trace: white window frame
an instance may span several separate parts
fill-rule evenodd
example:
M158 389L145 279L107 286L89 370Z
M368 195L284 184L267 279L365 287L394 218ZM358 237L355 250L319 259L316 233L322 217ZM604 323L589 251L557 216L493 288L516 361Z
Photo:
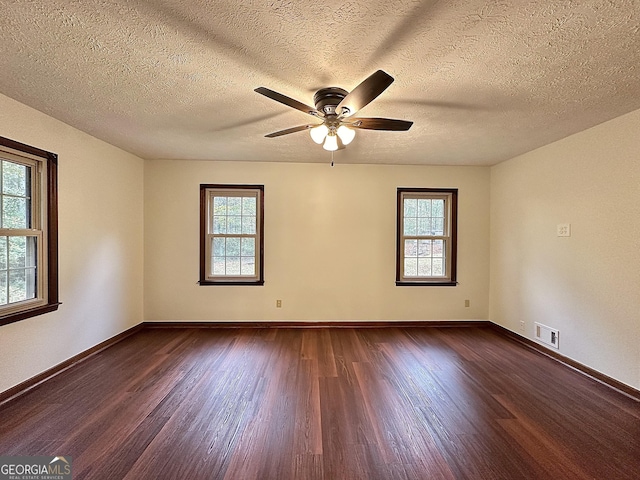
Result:
M457 261L457 189L411 188L397 188L397 234L396 257L396 285L401 286L411 285L434 286L453 286L457 285L456 277ZM406 235L404 229L404 199L431 199L444 200L444 231L442 235ZM414 240L442 240L444 244L445 259L443 276L409 276L405 274L405 240Z
M36 277L34 298L0 305L0 326L56 310L58 306L57 231L57 155L1 137L0 138L0 160L29 167L30 175L30 228L7 228L0 225L0 237L31 237L36 239L36 248L34 273ZM2 205L0 205L0 214L2 214Z
M201 184L201 216L200 285L264 285L264 267L263 263L264 245L264 185L235 185ZM255 266L254 275L227 275L213 274L212 263L212 246L215 237L234 238L255 238ZM241 233L237 234L217 234L213 232L213 205L215 197L250 197L256 199L256 234Z

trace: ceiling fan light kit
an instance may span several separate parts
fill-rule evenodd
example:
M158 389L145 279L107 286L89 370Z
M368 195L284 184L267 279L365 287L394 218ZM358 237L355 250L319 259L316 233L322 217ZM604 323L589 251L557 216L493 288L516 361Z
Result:
M323 144L324 149L330 151L341 149L352 142L356 133L354 129L363 129L393 131L406 131L412 126L413 122L386 118L351 118L357 112L376 98L395 80L383 70L378 70L362 82L350 92L338 87L329 87L318 90L314 96L314 108L265 87L255 88L256 92L290 107L322 120L322 124L307 124L267 134L266 137L272 138L301 131L308 130L313 141L318 144Z
M310 136L315 143L322 144L325 150L333 151L338 149L338 137L344 147L347 145L355 138L355 131L345 125L340 125L337 129L333 126L328 128L324 123L309 129Z

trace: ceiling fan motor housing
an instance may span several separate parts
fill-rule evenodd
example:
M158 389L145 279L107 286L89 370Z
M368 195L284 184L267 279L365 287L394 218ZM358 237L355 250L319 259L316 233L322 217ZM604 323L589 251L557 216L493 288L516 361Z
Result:
M327 115L336 115L335 109L348 93L346 90L336 87L327 87L329 88L324 88L317 91L314 96L314 103L317 110Z

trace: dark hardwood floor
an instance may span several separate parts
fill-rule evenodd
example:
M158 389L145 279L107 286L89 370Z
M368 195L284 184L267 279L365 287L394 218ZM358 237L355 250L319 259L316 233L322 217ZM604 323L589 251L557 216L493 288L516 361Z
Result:
M16 400L0 406L0 455L71 455L75 479L262 479L608 479L636 479L640 477L640 403L484 327L446 328L391 328L145 329L59 375Z

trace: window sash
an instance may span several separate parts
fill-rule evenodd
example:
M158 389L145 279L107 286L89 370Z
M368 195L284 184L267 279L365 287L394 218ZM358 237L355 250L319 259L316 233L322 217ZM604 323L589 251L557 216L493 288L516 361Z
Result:
M40 204L43 197L42 186L46 184L46 171L42 167L42 162L26 156L17 155L0 148L0 187L4 187L4 183L2 163L4 161L28 167L30 175L28 180L29 194L24 197L12 194L8 194L4 193L4 188L0 188L0 231L4 227L3 223L4 211L4 198L28 198L29 202L29 210L27 213L27 222L26 228L36 230L42 230L42 226L46 224L46 219L41 214L42 210ZM6 229L13 230L11 227Z
M6 238L8 244L11 238L33 238L35 251L33 265L28 265L28 258L26 257L24 266L12 266L10 260L8 252L10 246L6 245L7 251L4 265L0 265L0 289L5 290L0 292L0 301L4 301L0 306L0 311L2 315L14 313L25 309L32 308L46 304L46 296L45 281L46 277L43 273L45 263L43 249L44 242L43 241L44 236L42 232L30 230L12 230L0 229L0 239ZM32 296L27 298L14 301L11 301L11 289L10 280L12 272L19 272L24 271L26 277L28 271L32 271L34 276L33 284L24 285L28 295L29 290L33 289Z

